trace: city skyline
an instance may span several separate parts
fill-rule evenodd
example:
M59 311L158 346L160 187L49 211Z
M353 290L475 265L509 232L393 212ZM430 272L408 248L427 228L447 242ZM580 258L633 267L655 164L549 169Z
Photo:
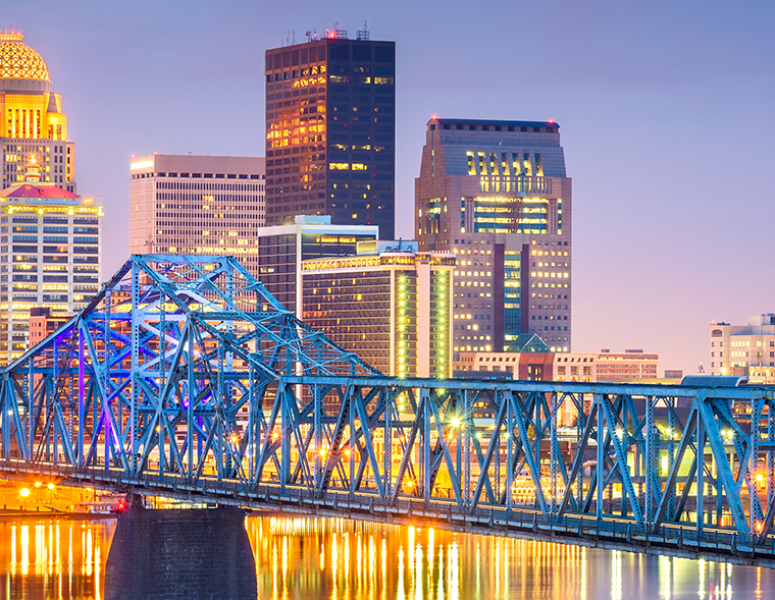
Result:
M773 283L760 275L766 269L767 229L774 213L755 176L766 168L768 136L775 128L766 103L772 90L773 43L767 36L774 9L761 3L728 12L696 2L675 6L624 7L602 1L582 7L560 2L551 8L496 3L483 14L440 9L441 4L396 11L370 4L338 3L323 8L304 1L264 9L235 1L227 11L206 3L171 4L156 8L152 21L146 17L149 2L113 8L87 1L56 17L52 1L9 8L4 25L17 28L47 62L56 89L62 94L71 137L79 142L79 191L106 199L105 239L116 241L105 249L103 273L107 276L128 258L129 155L158 152L263 156L263 52L290 38L305 42L305 29L333 28L335 22L354 33L366 16L374 39L397 41L397 92L396 197L399 216L411 209L426 120L433 114L452 118L555 119L562 127L569 171L574 177L574 351L640 346L660 352L663 367L693 371L700 361L707 365L707 327L710 320L743 321L750 315L772 311ZM398 219L397 237L414 238L410 221Z

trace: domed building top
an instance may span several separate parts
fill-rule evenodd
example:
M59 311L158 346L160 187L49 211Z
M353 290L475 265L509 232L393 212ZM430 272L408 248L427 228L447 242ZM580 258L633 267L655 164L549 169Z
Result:
M38 52L23 42L23 35L18 32L0 33L0 91L17 91L36 92L51 91L52 88L46 63Z

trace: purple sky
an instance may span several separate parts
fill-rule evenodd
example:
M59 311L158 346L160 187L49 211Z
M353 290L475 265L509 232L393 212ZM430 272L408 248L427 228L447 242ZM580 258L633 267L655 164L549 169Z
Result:
M33 2L3 2L1 26L16 27L44 57L69 118L70 138L77 143L77 180L81 194L102 196L106 203L104 274L109 276L128 256L129 155L155 152L263 156L264 99L263 50L283 44L289 35L303 42L306 30L324 31L336 22L352 36L367 18L372 38L397 41L397 214L413 215L413 181L418 173L426 120L433 114L455 118L554 119L560 124L568 171L574 182L573 320L574 350L642 348L662 354L661 368L680 368L692 373L706 358L709 321L744 322L748 315L775 311L771 232L775 223L773 193L765 179L773 160L775 74L775 3L754 0L735 3L700 0L633 2L586 0L460 2L456 0L405 2L287 0L283 2L177 0L128 2L37 0ZM411 238L412 223L401 221L397 234Z

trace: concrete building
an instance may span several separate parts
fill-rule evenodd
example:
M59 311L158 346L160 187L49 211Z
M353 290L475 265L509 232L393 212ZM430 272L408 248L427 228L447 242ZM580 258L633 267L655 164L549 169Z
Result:
M454 310L454 352L503 351L521 334L539 334L553 352L568 352L571 347L571 181L566 175L563 149L560 145L559 125L552 122L460 120L434 117L428 122L420 172L415 185L416 231L420 251L453 252L459 257L455 275Z
M258 251L257 232L264 224L265 176L265 158L250 157L197 156L185 155L154 155L132 157L130 164L130 253L135 254L158 253L216 255L233 255L254 275L258 275Z
M259 254L259 273L258 278L283 306L301 318L301 304L297 302L297 295L302 287L302 261L318 258L342 257L356 254L358 242L377 240L379 236L379 228L375 226L345 225L332 225L330 216L297 215L293 224L261 228L257 231Z
M597 353L569 353L556 356L554 364L554 381L563 381L629 383L648 380L652 381L658 379L659 354L653 353L646 353L640 349L629 349L621 353L613 353L608 349L603 349Z
M42 341L60 327L69 321L71 317L68 315L51 316L50 308L44 307L34 307L30 309L29 327L28 348L31 348Z
M775 378L775 314L763 314L749 317L747 325L732 325L722 322L714 322L710 324L709 375L722 375L748 377L750 383L771 383Z
M25 44L21 32L0 33L0 137L2 148L2 189L26 181L26 166L31 158L35 158L41 170L40 182L53 183L70 193L76 193L75 172L75 145L67 137L67 116L62 110L62 100L60 94L54 92L46 63L37 51Z
M25 182L0 190L0 363L6 364L23 353L27 349L30 314L37 307L47 308L52 317L61 318L82 310L99 289L101 274L101 232L103 212L101 199L81 197L50 182L41 182L41 168L32 158L28 165Z
M368 31L359 31L356 40L347 39L347 31L336 29L320 40L310 36L309 42L267 50L265 58L266 100L267 225L292 224L296 215L330 215L334 225L378 225L384 239L394 238L395 197L395 42L369 41Z
M452 375L451 337L452 279L455 262L455 254L417 253L417 242L368 241L359 243L356 256L306 260L302 262L302 319L344 348L353 352L386 375L402 377L448 377Z

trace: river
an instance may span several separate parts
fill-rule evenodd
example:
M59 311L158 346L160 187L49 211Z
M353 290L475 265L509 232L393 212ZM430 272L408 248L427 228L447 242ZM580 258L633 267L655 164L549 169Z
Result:
M482 600L501 599L614 600L657 599L668 600L767 599L775 596L775 569L584 548L578 546L445 532L437 529L392 526L335 519L307 519L251 517L247 521L248 534L255 551L259 600ZM50 599L73 600L102 600L105 565L115 522L24 517L0 520L0 599L27 600Z

